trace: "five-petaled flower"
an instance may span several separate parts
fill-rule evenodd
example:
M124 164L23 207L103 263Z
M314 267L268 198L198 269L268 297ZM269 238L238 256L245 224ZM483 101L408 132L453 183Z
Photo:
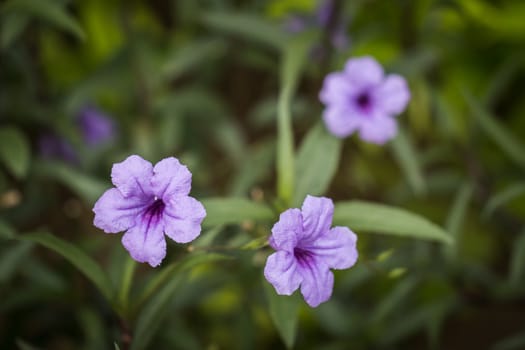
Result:
M357 237L351 230L345 227L338 227L330 228L334 209L333 203L329 198L307 196L300 211L295 208L287 210L281 214L279 220L273 227L269 242L271 247L278 251L268 257L264 271L265 278L273 285L279 295L290 295L300 287L304 299L312 308L329 299L332 293L334 277L330 269L346 269L354 265L358 257L356 246Z
M385 76L381 65L373 58L367 56L348 60L343 71L330 74L326 76L319 96L321 101L326 105L323 116L327 129L334 135L341 138L346 137L358 130L361 139L373 143L382 144L394 137L398 131L396 121L393 117L403 112L410 98L410 91L404 78L395 74Z
M108 189L95 204L93 210L95 214L94 225L108 233L115 233L126 231L122 238L123 245L129 252L133 259L139 262L147 262L153 267L158 266L166 255L166 243L164 234L179 243L187 243L196 238L201 232L201 223L206 215L205 209L201 203L188 195L191 188L192 173L174 157L163 159L153 167L151 163L136 155L132 155L122 162L113 165L111 177L115 188Z

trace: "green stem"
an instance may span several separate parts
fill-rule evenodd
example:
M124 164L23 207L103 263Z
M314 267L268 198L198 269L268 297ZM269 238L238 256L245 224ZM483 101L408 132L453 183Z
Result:
M118 298L118 302L123 313L125 316L129 310L129 292L131 287L134 274L137 264L133 259L128 256L125 264L124 271L121 282L121 287L119 291Z

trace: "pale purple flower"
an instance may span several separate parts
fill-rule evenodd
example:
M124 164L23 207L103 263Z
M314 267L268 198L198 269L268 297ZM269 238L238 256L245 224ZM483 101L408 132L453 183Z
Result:
M265 278L273 285L279 295L290 295L300 287L304 299L312 308L329 299L332 293L334 277L330 269L346 269L354 265L358 257L356 246L357 237L348 227L338 227L330 228L334 209L332 200L324 197L307 196L300 211L295 208L287 210L281 214L279 220L273 227L269 242L270 246L278 251L268 257L264 271Z
M111 177L115 188L108 189L95 204L93 210L95 214L94 225L108 233L115 233L126 231L122 238L123 245L129 252L133 259L139 262L147 262L153 267L158 266L166 255L166 243L164 234L178 243L186 243L195 239L201 233L201 223L206 215L205 209L201 203L188 195L190 193L192 173L174 157L165 158L154 166L149 162L136 155L132 155L122 162L113 165Z
M114 121L109 117L93 107L87 107L83 108L77 116L76 121L80 129L83 138L87 145L94 146L110 141L115 137L116 131L116 126Z
M394 117L404 111L410 99L410 91L404 78L396 74L384 75L383 68L374 58L367 56L348 60L343 71L327 75L320 93L320 99L326 106L323 114L323 118L328 130L337 137L344 138L359 130L360 138L371 143L382 144L394 137L397 132L397 124Z

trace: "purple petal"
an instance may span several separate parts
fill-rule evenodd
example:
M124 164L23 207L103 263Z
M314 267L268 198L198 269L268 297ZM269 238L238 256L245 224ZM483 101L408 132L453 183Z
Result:
M381 145L393 138L394 138L397 133L397 125L396 120L392 117L382 114L375 113L377 114L372 117L367 119L361 124L359 136L362 140Z
M166 243L163 232L163 226L161 221L156 222L152 222L151 217L145 216L137 219L137 224L128 230L122 237L122 243L135 261L142 262L147 262L153 267L158 266L164 258L166 254Z
M114 164L113 166L111 175L113 183L122 194L126 198L133 196L139 197L150 196L152 195L152 191L150 181L153 175L153 168L151 163L136 155L132 155L122 162Z
M316 307L323 302L327 301L331 296L334 282L334 278L333 274L325 263L319 259L314 257L312 257L304 261L302 265L299 265L298 272L302 275L301 292L307 304L312 307Z
M322 26L325 27L329 26L331 17L334 10L334 1L332 0L322 0L321 3L316 12L317 18L318 23Z
M405 79L398 75L393 74L387 76L383 83L374 91L375 98L379 106L385 114L396 115L404 111L410 99L410 92Z
M360 88L366 88L380 84L383 78L383 69L379 63L373 58L369 56L351 59L346 63L344 71L348 80L353 84Z
M268 257L264 270L264 275L267 281L273 285L278 294L283 295L291 295L299 286L302 280L301 276L297 271L298 265L294 256L293 253L283 251L279 251L274 253Z
M346 137L352 134L355 130L359 128L361 124L360 118L355 115L353 115L350 108L342 109L335 106L330 106L324 110L323 115L323 119L325 123L326 127L333 135L337 137L342 138Z
M302 235L303 225L302 216L299 209L293 208L294 209L289 209L282 213L281 212L279 220L272 228L272 234L269 239L269 244L276 250L283 250L292 253L297 243L297 239Z
M336 72L327 75L324 80L322 88L319 94L320 101L327 105L333 105L344 106L348 104L351 96L357 93L360 87L349 84L349 79L344 73Z
M92 146L109 141L116 135L116 127L113 120L96 109L91 107L86 107L78 114L77 121L83 136L84 140L88 145Z
M166 235L178 243L186 243L195 239L201 233L201 223L206 215L206 211L201 203L192 197L173 197L167 204L164 210L163 220Z
M331 199L324 197L316 197L308 195L302 204L303 232L302 236L300 239L301 244L307 244L312 241L316 240L319 236L323 235L329 231L332 221L334 206Z
M342 269L348 268L354 265L358 257L358 253L356 247L357 236L350 230L346 227L334 227L325 234L319 237L316 241L312 242L307 246L301 246L301 248L310 252L323 261L329 268Z
M135 225L135 218L139 215L147 208L148 204L137 197L128 198L124 198L121 192L115 188L111 188L104 193L97 201L94 206L93 210L95 214L94 221L94 225L108 233L115 233L124 231Z
M157 163L153 169L154 174L151 182L157 196L164 200L168 200L173 196L187 196L191 189L191 182L192 176L191 172L174 157L170 157L164 159Z

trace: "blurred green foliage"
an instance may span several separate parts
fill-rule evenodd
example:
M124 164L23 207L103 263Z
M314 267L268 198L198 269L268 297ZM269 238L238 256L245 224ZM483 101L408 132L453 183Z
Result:
M315 12L316 1L206 0L134 1L2 0L0 4L0 235L0 320L0 349L111 349L131 343L133 349L267 349L294 345L299 349L524 349L525 229L524 167L525 163L525 91L520 87L525 75L525 4L520 0L371 0L337 1L336 22L346 19L350 46L342 51L329 47L325 29L315 27L303 35L319 44L324 54L317 56L300 46L301 38L283 30L287 16ZM92 226L91 206L109 184L110 165L136 153L153 162L175 155L193 171L193 197L202 198L210 213L200 238L189 246L169 245L162 271L143 266L130 268L118 235L106 235ZM358 222L360 260L352 270L337 272L333 298L316 309L307 308L302 301L282 301L261 277L268 250L260 249L278 212L289 204L298 205L305 193L324 194L344 204L338 208L340 223ZM322 109L317 97L325 74L340 69L349 56L373 55L391 71L406 76L413 96L407 111L399 119L401 134L385 148L366 144L354 137L341 141L330 138L319 123ZM85 105L95 105L115 120L119 132L110 143L94 147L85 144L75 118ZM405 226L411 216L397 206L429 218L456 239L455 246L388 235L365 235L361 230L417 236L429 231L443 237L437 225ZM49 133L70 145L77 160L44 157L39 139ZM291 119L294 127L278 137L277 118ZM383 203L376 206L351 207L360 200ZM376 215L372 229L368 225L369 214ZM299 319L287 318L298 307ZM35 242L62 253L58 256ZM82 259L81 273L73 266ZM230 203L216 200L220 197L230 197Z

